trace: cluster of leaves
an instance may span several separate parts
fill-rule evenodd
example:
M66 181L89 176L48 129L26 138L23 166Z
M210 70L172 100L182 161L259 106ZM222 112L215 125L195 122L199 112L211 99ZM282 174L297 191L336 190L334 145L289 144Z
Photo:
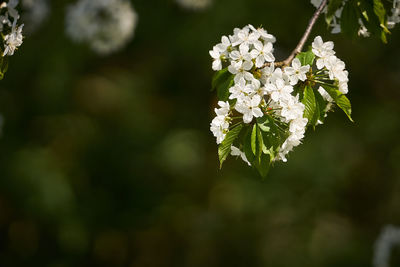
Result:
M387 16L392 6L392 3L388 1L376 0L329 0L326 18L328 25L331 23L335 13L339 9L343 7L342 14L340 20L341 31L346 35L352 38L357 36L360 25L359 21L360 19L371 34L378 37L385 43L387 43L387 36L390 32L387 27Z
M241 121L233 123L223 142L219 145L218 150L219 159L221 169L224 162L230 154L232 145L241 149L244 153L251 166L256 169L263 178L266 177L272 164L274 163L279 152L283 144L289 135L289 126L275 117L273 112L267 108L264 112L265 116L253 120L251 124L246 124ZM319 92L318 89L322 82L317 80L315 69L311 68L306 81L299 83L295 88L295 93L299 94L299 98L305 106L304 117L308 119L308 125L315 129L317 125L323 122L327 114L331 109L333 104L325 100ZM219 101L229 101L232 107L236 100L229 99L229 89L233 84L234 75L230 74L227 69L223 69L215 74L212 81L212 89L217 91L217 96ZM344 111L344 112L352 122L351 116L351 104L348 98L344 94L339 91L338 84L332 81L331 83L324 81L322 86L332 98L337 107ZM300 53L297 56L303 66L308 65L313 66L315 57L310 48L309 51Z
M351 104L348 98L341 92L339 90L337 81L326 82L326 80L320 81L316 75L317 71L311 68L306 81L298 86L296 86L296 90L299 94L301 101L305 106L304 117L308 119L308 126L315 128L318 124L323 123L325 118L332 107L330 103L324 99L318 90L321 85L332 99L335 104L346 114L350 121L353 121L351 117ZM310 48L307 52L298 53L297 57L303 65L308 65L313 66L315 56Z

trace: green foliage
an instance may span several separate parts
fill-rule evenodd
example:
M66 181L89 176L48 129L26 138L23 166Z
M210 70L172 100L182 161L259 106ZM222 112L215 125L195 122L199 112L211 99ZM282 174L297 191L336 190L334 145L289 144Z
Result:
M236 126L227 133L225 138L218 148L218 152L220 164L220 168L222 168L222 165L231 151L231 147L233 143L238 137L243 127L243 123L240 124Z
M212 91L217 89L217 96L220 101L227 101L229 96L229 89L234 83L234 75L233 75L229 72L227 68L225 68L220 71L216 72L212 80Z
M357 5L361 15L360 17L368 30L374 35L379 37L385 43L387 43L387 34L391 33L387 28L387 18L386 14L387 14L386 10L381 0L364 0L359 2L358 0Z
M302 52L297 55L296 58L298 58L303 66L306 65L310 65L311 67L315 59L315 57L314 53L313 53L311 48L306 52Z
M255 123L251 128L249 127L246 134L244 138L244 145L243 147L246 157L253 167L258 171L260 175L264 178L266 177L270 169L271 161L273 158L269 152L267 148L266 150L264 139L268 139L267 132L263 131L258 123ZM272 129L264 125L262 128L269 131Z
M359 19L361 19L368 31L379 38L385 43L387 43L387 36L390 32L387 27L387 15L390 4L386 9L383 0L330 0L327 8L326 21L329 26L336 13L336 11L343 6L342 13L340 19L341 32L349 37L354 38L358 35L358 31L360 27Z
M334 100L337 106L342 109L350 120L351 121L353 122L353 119L351 117L352 108L351 110L351 104L349 100L344 94L340 92L336 86L333 86L323 85L323 87Z
M354 38L357 36L359 28L359 18L360 16L359 11L356 6L354 1L350 0L350 1L346 2L343 8L342 14L341 17L341 25L340 23L342 33L352 38Z
M251 135L251 148L254 155L256 155L258 154L257 151L259 147L257 143L258 143L258 134L257 134L259 130L257 126L257 124L254 124Z
M386 28L385 23L386 25L386 11L381 0L373 0L373 8L374 12L378 19L380 23L380 28L381 26L384 30Z
M252 167L256 169L260 175L264 178L266 177L269 171L270 167L277 155L281 146L288 136L287 129L284 128L288 126L279 122L269 115L266 115L261 118L257 118L257 122L252 125L245 126L245 133L242 140L243 150L247 159L250 163Z
M306 86L304 90L304 94L303 97L302 102L305 106L304 115L304 117L308 119L308 125L316 127L315 126L320 116L320 112L318 103L316 100L313 88L310 86Z

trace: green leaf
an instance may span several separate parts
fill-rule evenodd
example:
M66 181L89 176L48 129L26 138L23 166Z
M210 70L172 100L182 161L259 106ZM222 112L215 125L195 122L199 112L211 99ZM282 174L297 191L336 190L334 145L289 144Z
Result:
M252 163L252 165L259 173L262 178L266 178L269 172L271 164L271 160L269 155L265 154L261 154L260 158L261 159L257 162Z
M310 50L306 52L302 52L297 55L296 58L298 58L303 66L306 65L310 65L311 67L314 61L315 57L315 56L311 49Z
M220 101L228 101L230 93L229 94L229 90L234 84L234 77L232 74L231 78L220 84L217 88L217 96Z
M247 127L247 132L244 137L243 144L243 150L245 154L247 159L251 164L252 167L257 170L260 175L264 178L267 176L271 163L273 158L268 154L263 153L264 141L265 134L271 134L264 132L258 127L258 123L251 127ZM254 132L256 136L254 138ZM255 152L253 151L255 147Z
M261 154L263 153L264 142L263 141L263 133L260 128L259 128L257 124L256 123L257 127L257 145L258 143L257 151L258 155L257 155L260 161Z
M257 124L261 131L266 132L270 132L271 130L271 121L270 121L268 116L266 114L265 116L258 118L257 119Z
M341 17L341 31L346 35L353 38L357 36L358 34L359 26L359 22L358 20L360 16L359 15L359 11L355 5L353 0L348 0L350 1L347 1L343 9Z
M230 87L232 87L234 83L234 75L233 75L229 72L227 68L225 68L220 71L216 72L212 80L212 91L217 89L217 94L218 100L223 101L228 101L229 97L229 91Z
M342 93L336 88L338 87L324 85L322 86L334 100L337 106L342 109L350 120L350 121L354 122L352 118L351 117L352 110L351 108L351 104L348 98Z
M381 27L387 27L385 26L386 18L386 11L381 0L373 0L373 7L375 15L378 17L380 24L381 22Z
M230 73L228 70L228 68L225 68L217 72L213 75L212 82L212 90L215 90L219 84L223 81L227 80L231 74Z
M253 126L251 137L251 148L254 155L256 155L256 144L257 130L257 126L255 123Z
M220 168L222 168L222 165L231 151L231 147L234 141L236 140L240 133L243 127L243 123L242 123L238 125L237 125L226 134L225 138L218 148L218 152L220 164Z
M252 147L252 128L247 126L246 127L246 133L243 138L243 152L244 152L246 157L251 164L255 159L255 155L253 154Z
M373 8L374 12L377 17L379 21L379 27L381 28L381 32L380 34L381 40L385 43L387 43L386 33L387 34L391 32L387 29L387 21L386 10L381 0L373 0Z
M304 90L304 94L303 98L301 102L305 105L304 115L305 116L303 117L308 119L308 124L314 126L315 126L318 120L320 113L319 115L319 110L315 97L314 92L311 86L306 86Z
M387 23L386 12L385 8L380 0L366 0L357 2L359 11L362 15L361 18L364 24L369 31L375 36L379 37L385 43L387 43L387 34L390 33L387 27Z
M261 149L264 154L270 155L271 162L275 157L281 146L288 136L286 129L283 129L288 126L282 125L278 125L276 121L270 116L266 115L266 116L257 119L257 123L259 127L262 138L262 147ZM268 128L268 131L263 131L262 128Z
M263 147L263 139L262 132L258 126L257 122L256 124L253 125L252 133L251 134L251 149L253 154L256 158L257 162L260 162L260 158L262 153Z

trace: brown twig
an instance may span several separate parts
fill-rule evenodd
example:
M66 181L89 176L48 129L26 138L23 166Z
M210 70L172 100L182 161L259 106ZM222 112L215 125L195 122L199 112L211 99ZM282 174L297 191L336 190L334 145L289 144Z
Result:
M301 52L307 40L308 39L314 25L321 14L324 8L326 7L328 0L323 0L318 8L310 20L305 32L296 47L289 56L288 58L283 61L273 63L276 67L288 66L297 54ZM263 67L269 66L271 63L265 63Z

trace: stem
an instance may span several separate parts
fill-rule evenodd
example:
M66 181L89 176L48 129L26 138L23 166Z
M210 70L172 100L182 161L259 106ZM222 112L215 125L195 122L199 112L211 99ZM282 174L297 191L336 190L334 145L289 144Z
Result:
M321 14L324 8L326 7L328 0L323 0L321 4L315 12L314 14L310 20L305 32L304 33L297 46L296 47L289 56L288 58L283 61L279 62L263 64L265 65L262 67L270 66L268 65L273 64L278 67L287 66L288 66L297 54L301 52L307 40L308 39L314 25Z
M315 80L316 83L323 85L334 86L333 84L326 83L322 81L318 80Z

